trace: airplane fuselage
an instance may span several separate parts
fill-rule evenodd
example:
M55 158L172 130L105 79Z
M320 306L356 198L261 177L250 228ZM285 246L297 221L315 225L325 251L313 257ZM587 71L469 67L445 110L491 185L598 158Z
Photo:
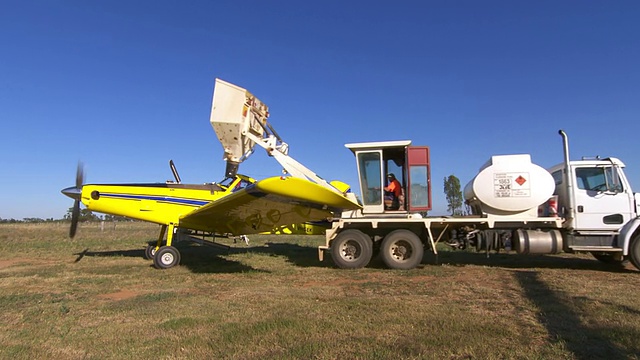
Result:
M180 217L185 215L207 204L218 200L256 181L243 175L239 175L225 186L217 183L200 184L154 183L126 184L86 184L82 186L81 192L73 191L77 188L69 188L62 191L71 198L78 198L86 208L92 211L156 223L161 225L178 224Z

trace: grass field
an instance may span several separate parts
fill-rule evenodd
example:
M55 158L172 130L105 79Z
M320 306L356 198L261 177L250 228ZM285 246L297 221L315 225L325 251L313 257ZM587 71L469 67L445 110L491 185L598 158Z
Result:
M0 357L4 359L218 359L628 359L640 359L640 272L630 268L605 266L587 255L537 256L493 255L465 252L441 252L436 266L434 255L427 255L419 269L399 271L384 269L378 261L361 270L339 270L329 260L317 261L317 246L324 243L323 236L251 236L249 246L226 239L220 241L233 247L228 253L211 247L181 245L182 264L169 270L157 270L142 256L147 241L155 239L159 226L137 223L113 226L81 225L75 240L67 239L68 228L65 224L0 225Z

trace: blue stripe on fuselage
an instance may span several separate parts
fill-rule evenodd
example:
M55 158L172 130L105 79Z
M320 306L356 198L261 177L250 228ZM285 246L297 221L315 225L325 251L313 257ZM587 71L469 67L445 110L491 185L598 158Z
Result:
M202 206L208 204L209 201L177 198L157 196L139 195L120 194L110 193L100 193L100 196L115 198L135 200L150 200L162 202L173 203L188 205Z

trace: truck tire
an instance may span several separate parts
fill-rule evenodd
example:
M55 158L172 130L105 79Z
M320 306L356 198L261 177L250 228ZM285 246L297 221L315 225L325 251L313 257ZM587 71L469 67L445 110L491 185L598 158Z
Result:
M629 257L634 266L639 270L640 270L640 234L637 234L632 240L629 246Z
M416 234L408 230L395 230L385 236L382 242L380 253L383 261L389 268L406 270L415 268L422 261L424 252L424 245Z
M334 262L339 268L348 269L353 269L365 267L370 261L372 257L372 240L360 230L352 229L341 231L332 242L331 247L331 254Z

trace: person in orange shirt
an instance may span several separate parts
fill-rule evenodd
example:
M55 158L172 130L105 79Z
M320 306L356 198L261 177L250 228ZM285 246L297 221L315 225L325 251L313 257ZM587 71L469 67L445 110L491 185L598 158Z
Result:
M385 205L388 210L398 210L399 206L399 199L402 193L401 183L398 181L393 173L389 173L387 176L388 182L388 186L384 187L385 195ZM387 201L389 203L387 206Z

